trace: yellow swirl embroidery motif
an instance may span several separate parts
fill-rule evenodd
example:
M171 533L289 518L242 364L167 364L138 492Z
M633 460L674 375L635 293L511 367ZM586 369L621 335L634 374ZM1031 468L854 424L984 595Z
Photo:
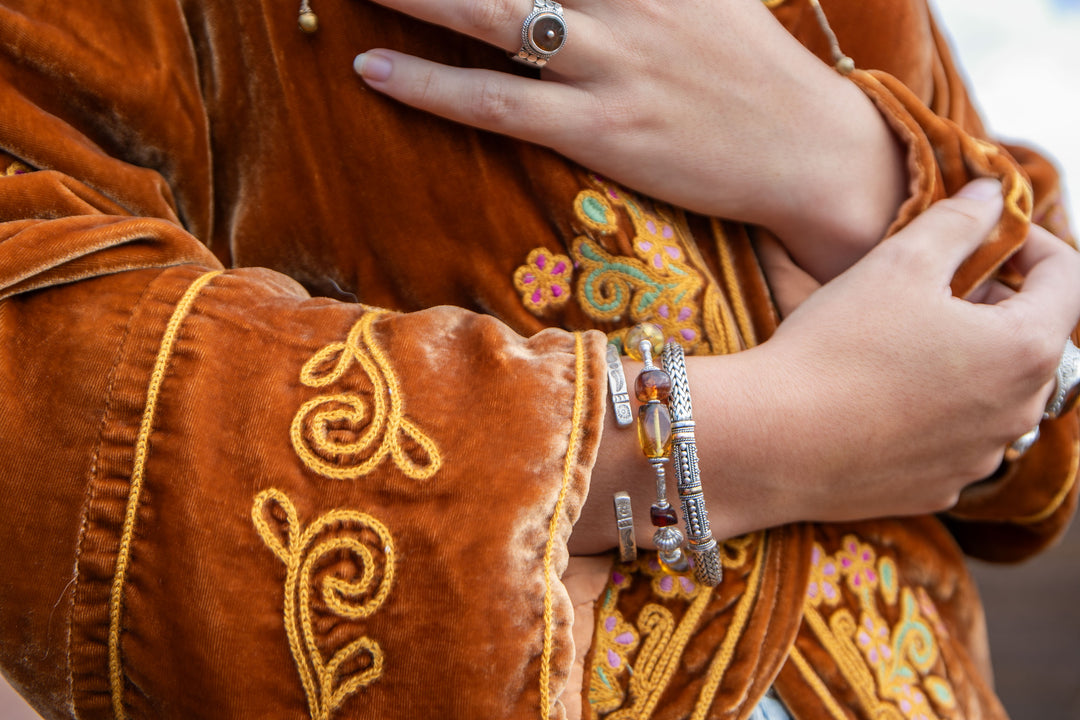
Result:
M286 634L308 701L313 720L327 720L346 699L381 676L384 662L383 650L375 640L361 635L325 657L314 627L316 601L320 612L355 621L366 619L381 606L391 590L395 569L395 555L392 537L386 527L373 517L357 511L333 510L323 515L305 529L301 528L296 509L284 492L270 488L257 495L252 510L252 519L263 541L286 566L284 613ZM350 565L356 577L342 577L343 565Z
M389 455L400 470L409 478L419 480L430 478L439 470L442 461L440 453L434 442L404 416L401 388L386 356L373 337L372 326L381 313L371 312L362 317L351 329L345 341L330 344L320 350L301 369L300 380L308 387L323 388L341 379L356 362L372 384L370 399L350 392L317 397L305 403L295 415L290 432L293 447L306 466L322 476L334 479L355 479L369 473ZM411 452L407 449L410 444L417 450Z

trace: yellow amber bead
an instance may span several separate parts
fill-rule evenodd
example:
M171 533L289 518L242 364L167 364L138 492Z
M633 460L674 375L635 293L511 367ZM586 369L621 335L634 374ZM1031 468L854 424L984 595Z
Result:
M668 408L659 402L651 402L639 407L637 426L639 442L643 452L648 458L655 458L666 457L669 453L671 445L671 423Z
M658 357L663 348L664 340L662 329L653 323L642 323L630 329L626 335L624 346L627 355L636 360L640 361L644 359L640 349L641 342L649 339L651 346L651 351L654 358Z

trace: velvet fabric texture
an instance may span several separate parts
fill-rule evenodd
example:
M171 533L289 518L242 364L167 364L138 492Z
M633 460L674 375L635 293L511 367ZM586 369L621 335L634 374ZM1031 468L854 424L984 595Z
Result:
M604 345L638 320L653 320L697 353L735 352L767 339L778 321L753 249L760 229L692 215L637 195L540 148L444 122L367 91L350 69L357 50L385 45L444 62L516 71L504 53L358 0L321 0L319 33L300 33L294 4L273 0L163 0L85 4L3 0L0 9L0 477L5 498L0 534L0 668L46 718L558 718L573 653L589 652L582 695L585 717L744 718L772 684L795 718L1005 718L992 692L980 603L959 553L1012 561L1037 552L1061 532L1076 506L1077 416L1042 423L1042 439L1023 460L967 492L949 517L783 527L724 542L725 582L713 592L657 571L652 554L633 566L613 565L590 648L574 648L570 602L560 581L568 537L586 494L605 412ZM843 47L861 69L850 76L875 102L907 148L911 193L893 229L976 176L1001 177L1008 201L999 229L955 277L961 295L1001 267L1033 219L1069 241L1054 168L1037 153L989 141L923 0L821 0ZM806 0L769 2L781 23L823 59L828 46Z

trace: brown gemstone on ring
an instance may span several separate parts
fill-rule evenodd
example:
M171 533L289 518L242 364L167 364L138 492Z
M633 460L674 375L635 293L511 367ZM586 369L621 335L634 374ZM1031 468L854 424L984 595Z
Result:
M565 41L566 31L564 21L557 15L553 13L545 13L534 18L531 24L529 36L529 42L536 50L544 54L551 54L557 51Z

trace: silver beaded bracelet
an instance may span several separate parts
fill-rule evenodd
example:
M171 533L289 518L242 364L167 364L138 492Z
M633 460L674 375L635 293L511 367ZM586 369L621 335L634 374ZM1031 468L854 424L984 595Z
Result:
M669 404L671 419L673 468L676 476L689 550L694 560L694 573L698 581L707 586L716 586L721 582L723 573L718 544L712 535L704 499L694 433L695 424L692 415L692 406L683 349L678 343L668 342L662 352L662 365L672 379Z

